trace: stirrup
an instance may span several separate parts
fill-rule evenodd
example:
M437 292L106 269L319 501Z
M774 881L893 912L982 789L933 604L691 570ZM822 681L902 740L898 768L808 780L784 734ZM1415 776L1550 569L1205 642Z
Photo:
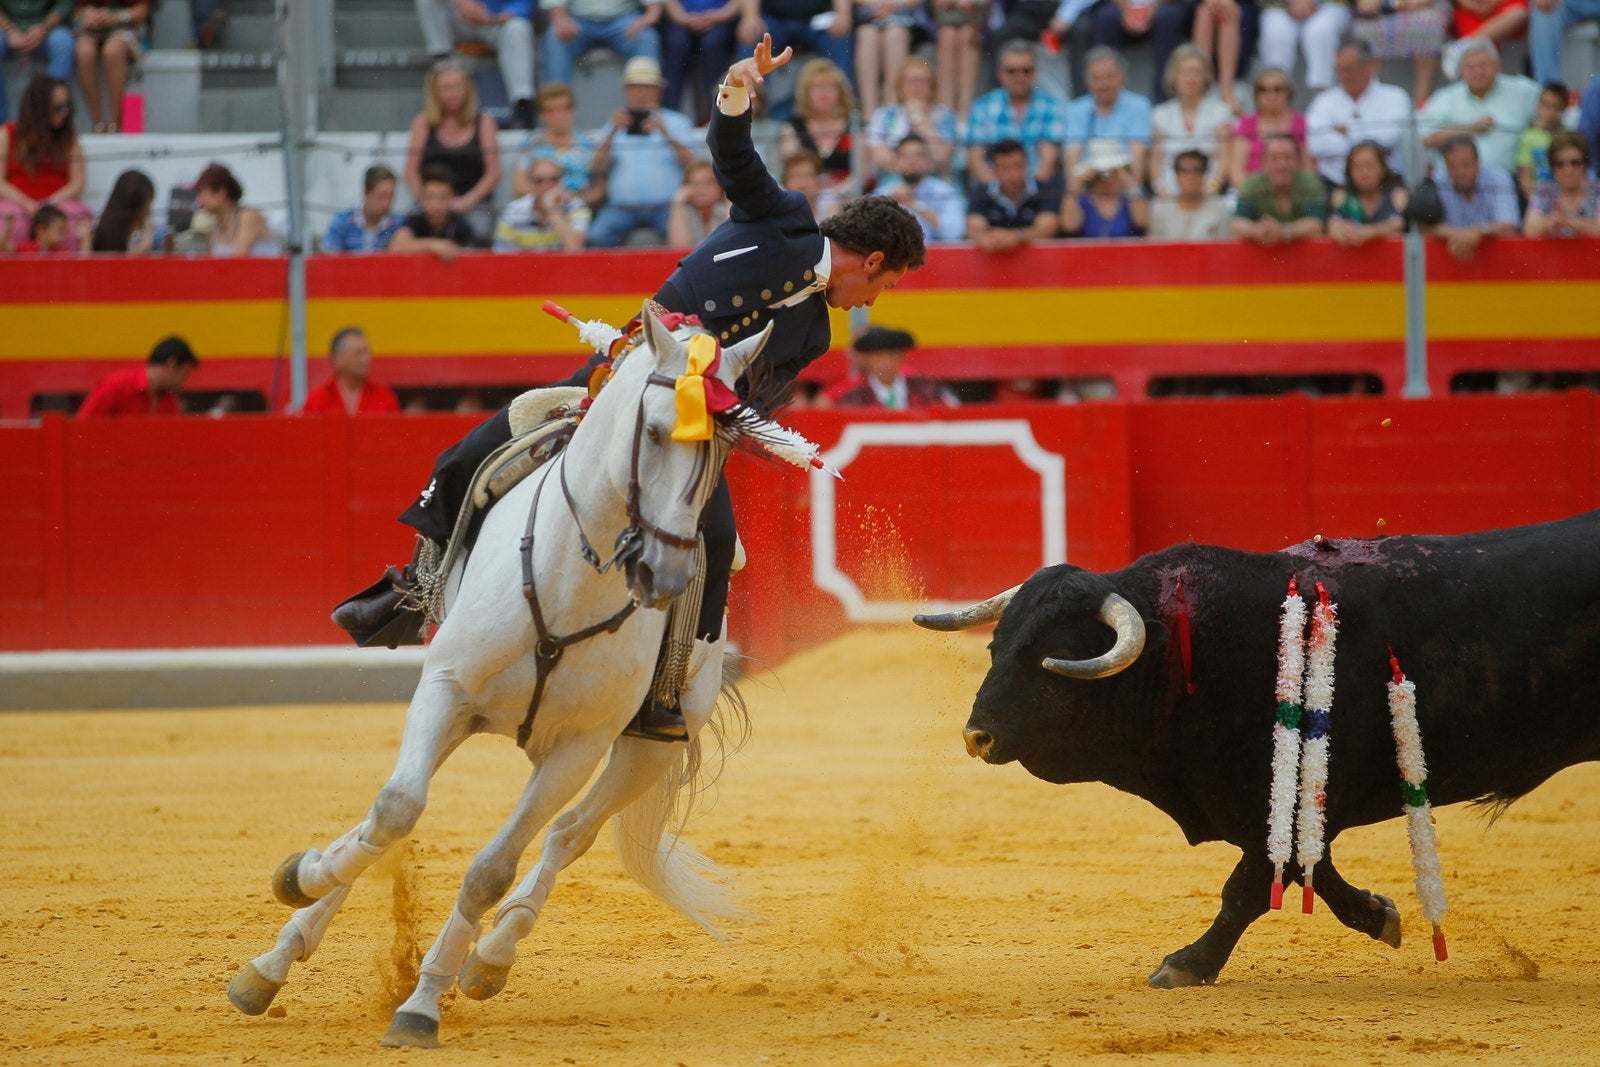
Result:
M648 699L623 731L622 735L669 743L687 741L688 733L683 715L678 707L660 704Z

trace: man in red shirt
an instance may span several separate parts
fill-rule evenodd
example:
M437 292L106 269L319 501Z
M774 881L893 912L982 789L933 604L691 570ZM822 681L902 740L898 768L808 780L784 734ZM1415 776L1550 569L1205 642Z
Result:
M98 382L77 412L78 418L112 417L130 415L181 414L180 392L190 374L198 365L199 361L184 338L174 335L163 339L154 346L144 367L112 373Z
M330 345L330 357L333 375L319 387L308 394L301 410L302 414L319 414L328 413L354 415L384 413L398 413L401 409L397 396L390 388L369 378L372 355L368 340L362 328L353 326L342 329L335 334Z

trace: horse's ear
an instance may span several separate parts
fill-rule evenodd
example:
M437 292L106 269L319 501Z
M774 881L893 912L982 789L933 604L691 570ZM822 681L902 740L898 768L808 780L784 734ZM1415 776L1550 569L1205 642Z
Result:
M681 357L681 346L670 330L657 317L654 310L656 306L652 301L646 301L643 306L641 318L645 341L653 355L658 367L668 361L668 357Z
M770 321L760 333L752 335L732 346L722 349L722 358L720 366L725 381L731 385L741 377L766 345L770 337L774 324Z

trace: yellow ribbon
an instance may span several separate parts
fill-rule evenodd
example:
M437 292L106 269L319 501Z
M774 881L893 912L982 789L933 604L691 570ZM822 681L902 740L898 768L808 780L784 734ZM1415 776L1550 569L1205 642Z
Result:
M675 397L677 421L671 436L673 440L686 442L711 440L714 430L713 416L708 407L705 374L710 369L718 354L718 344L712 336L702 334L690 337L687 347L688 354L686 372L677 378L675 385Z

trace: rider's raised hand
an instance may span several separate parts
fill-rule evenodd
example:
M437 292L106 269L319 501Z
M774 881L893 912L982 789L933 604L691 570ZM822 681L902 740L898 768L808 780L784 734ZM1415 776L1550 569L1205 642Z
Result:
M792 47L787 47L777 56L773 55L770 34L763 34L761 40L756 44L753 55L736 63L729 69L726 81L728 85L740 85L753 95L763 82L766 74L789 61L793 54Z

